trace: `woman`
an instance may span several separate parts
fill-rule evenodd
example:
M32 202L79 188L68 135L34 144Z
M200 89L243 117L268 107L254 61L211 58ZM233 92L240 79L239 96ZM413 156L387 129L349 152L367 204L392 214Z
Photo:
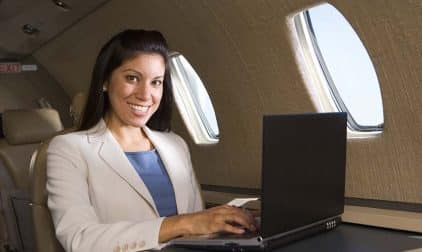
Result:
M221 231L241 233L246 229L255 230L254 221L251 215L243 210L228 206L222 206L204 210L199 188L192 167L187 145L180 137L170 131L172 96L171 83L167 61L168 48L164 37L157 31L127 30L116 35L101 49L94 67L87 104L79 131L56 137L51 141L47 154L47 177L48 205L52 215L58 239L67 251L133 251L157 248L163 243L173 238L184 235L213 233Z

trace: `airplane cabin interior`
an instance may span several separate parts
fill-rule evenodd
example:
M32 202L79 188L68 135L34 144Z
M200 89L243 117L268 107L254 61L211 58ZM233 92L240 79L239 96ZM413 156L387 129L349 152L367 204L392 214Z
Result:
M347 112L347 143L345 177L345 202L342 220L345 226L362 227L362 237L367 229L396 232L408 242L392 245L391 251L422 251L422 0L416 0L181 0L155 1L151 0L0 0L0 220L0 252L27 251L50 252L64 251L57 239L47 204L46 179L46 151L51 137L78 129L83 114L95 59L101 47L111 36L125 29L157 30L165 35L170 48L169 61L174 93L174 110L171 128L188 143L192 162L206 207L224 204L235 198L259 197L261 186L262 119L264 115L336 112ZM388 235L372 239L378 244L388 242ZM307 247L299 240L296 251L307 251ZM359 251L389 251L368 246ZM255 202L250 207L259 209L259 203ZM281 164L279 169L290 169Z

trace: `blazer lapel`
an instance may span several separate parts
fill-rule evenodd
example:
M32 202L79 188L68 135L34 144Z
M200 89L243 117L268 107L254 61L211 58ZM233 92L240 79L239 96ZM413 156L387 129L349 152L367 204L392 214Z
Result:
M166 169L172 183L175 194L176 201L178 214L182 214L188 212L188 198L187 193L189 189L190 182L187 174L185 165L182 158L175 153L180 152L175 150L175 146L170 143L167 138L162 135L155 132L146 127L142 127L145 133L153 144L155 148L159 154L162 161Z
M88 133L89 141L98 141L102 142L99 152L99 156L124 180L142 197L146 200L154 211L159 217L159 214L157 210L153 199L148 189L133 167L130 162L125 155L119 144L107 128L103 120L101 120L99 124L95 127L94 132ZM111 185L105 185L108 186L113 186Z

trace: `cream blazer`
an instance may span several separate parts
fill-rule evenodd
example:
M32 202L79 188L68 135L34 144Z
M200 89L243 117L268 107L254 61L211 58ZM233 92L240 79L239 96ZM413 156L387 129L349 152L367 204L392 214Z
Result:
M50 142L47 154L47 178L48 206L51 212L56 232L56 236L67 252L77 252L134 251L158 248L160 247L158 240L160 226L164 218L160 217L150 193L124 153L120 146L106 126L102 119L96 126L89 130L57 136ZM195 212L203 209L203 204L196 178L193 170L187 145L179 136L171 132L167 133L154 131L144 127L143 129L157 150L167 170L174 189L178 214Z

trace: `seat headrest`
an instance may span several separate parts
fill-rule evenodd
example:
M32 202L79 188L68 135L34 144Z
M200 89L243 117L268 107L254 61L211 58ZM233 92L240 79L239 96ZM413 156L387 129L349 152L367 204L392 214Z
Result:
M3 132L8 143L13 145L37 143L49 138L59 131L63 130L63 126L58 113L56 110L49 108L42 108L40 109L29 109L7 110L3 112Z
M70 112L71 116L73 119L73 125L76 127L78 127L82 119L83 114L85 107L87 99L87 95L85 93L79 92L73 97L71 106L70 107Z

